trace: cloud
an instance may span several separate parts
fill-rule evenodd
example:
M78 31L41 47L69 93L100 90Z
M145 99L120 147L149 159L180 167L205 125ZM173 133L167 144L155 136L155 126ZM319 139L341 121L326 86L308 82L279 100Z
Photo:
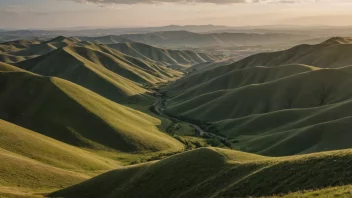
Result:
M250 4L251 3L283 3L287 4L300 3L310 2L327 1L325 0L71 0L73 1L81 3L85 3L106 4L123 4L127 5L140 4L148 4L169 3L181 3L188 4L203 3L224 4L246 3Z

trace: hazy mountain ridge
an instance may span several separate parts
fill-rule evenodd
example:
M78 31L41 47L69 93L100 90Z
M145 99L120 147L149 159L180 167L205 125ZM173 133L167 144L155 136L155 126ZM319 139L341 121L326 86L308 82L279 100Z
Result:
M199 63L210 62L222 58L202 53L196 53L190 50L170 50L154 47L141 43L133 42L135 43L123 43L113 44L107 45L112 48L120 51L125 54L145 60L159 63L163 63L166 65L172 65L183 64L186 66Z
M294 41L305 40L309 38L309 36L289 34L264 34L232 33L209 33L201 34L192 32L184 31L164 31L160 32L156 32L141 34L126 34L115 36L110 36L115 39L103 39L106 37L89 38L88 41L94 40L101 41L107 41L102 44L111 44L115 43L114 40L120 42L126 39L151 45L168 47L173 46L199 47L204 46L213 46L217 45L224 46L231 46L256 45L275 44L284 43L290 41ZM86 38L80 38L83 40Z

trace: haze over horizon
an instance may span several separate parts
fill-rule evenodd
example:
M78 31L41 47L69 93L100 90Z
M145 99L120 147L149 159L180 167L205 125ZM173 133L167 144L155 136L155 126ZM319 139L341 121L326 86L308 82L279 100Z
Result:
M339 0L335 1L327 0L255 0L223 0L219 1L211 0L134 0L132 1L122 0L33 0L29 1L21 0L2 0L0 3L0 29L47 29L80 27L91 28L132 27L150 27L171 25L203 25L207 24L233 26L252 26L275 25L314 25L345 26L352 25L350 9L352 5L352 0Z

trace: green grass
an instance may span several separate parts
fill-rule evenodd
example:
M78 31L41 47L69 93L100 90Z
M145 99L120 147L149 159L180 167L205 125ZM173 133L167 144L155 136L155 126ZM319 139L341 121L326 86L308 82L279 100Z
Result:
M11 65L6 63L0 62L0 71L3 72L26 72L26 71Z
M351 109L350 104L352 93L348 87L352 85L350 69L351 62L348 56L343 53L328 53L329 49L340 51L351 46L349 42L340 42L341 38L335 38L326 43L312 46L306 45L297 46L291 49L279 52L258 54L229 65L218 67L187 76L162 89L170 98L166 103L166 112L183 119L206 124L205 130L227 137L232 143L233 148L248 152L271 156L283 156L350 148L351 144L347 141L350 137L348 129ZM329 65L318 64L326 57L329 57L335 61ZM310 63L308 57L312 58ZM319 53L322 58L318 58Z
M330 187L318 190L312 190L300 192L298 192L283 196L279 196L279 197L290 198L307 198L322 197L326 198L339 197L352 197L352 186L350 185L346 185L348 186Z
M215 143L221 146L221 142L196 136L194 128L185 123L173 122L150 112L148 108L155 100L148 89L179 78L182 73L162 66L179 62L196 62L207 57L178 51L166 50L136 43L113 45L126 55L105 45L98 45L73 38L59 37L47 42L34 42L20 41L0 46L8 52L0 54L8 62L14 62L34 56L39 57L14 64L20 68L4 63L0 63L0 120L0 178L0 196L41 196L48 191L56 191L51 196L58 197L250 197L266 197L285 196L289 197L340 196L349 196L352 182L351 150L330 151L352 147L350 130L352 106L351 77L350 67L352 60L348 53L352 49L349 39L335 38L318 45L301 45L285 51L254 55L230 65L218 67L189 75L161 89L170 97L167 103L167 112L189 120L200 121L209 131L228 138L234 148L240 151L209 147ZM19 68L43 75L34 75ZM115 37L105 37L109 41Z
M232 89L242 87L248 85L268 82L282 78L292 75L315 70L320 69L311 66L305 65L298 64L294 65L285 65L276 67L272 67L258 66L242 69L233 69L228 66L222 66L220 72L213 69L188 76L168 86L166 90L169 96L177 96L178 100L184 100L193 96L200 95L211 92L219 90Z
M46 164L65 169L82 171L80 170L91 171L108 170L120 166L115 162L101 157L55 140L40 134L20 127L2 120L0 120L0 147L8 151Z
M3 92L0 98L1 103L0 108L4 118L9 121L71 145L98 150L129 152L153 152L164 151L169 152L182 149L183 147L181 143L169 136L159 131L157 127L161 121L148 115L113 102L102 97L97 94L82 87L61 79L36 76L24 73L1 73L2 84L1 88Z
M352 84L352 74L341 71L323 69L294 75L265 83L248 85L239 88L219 90L201 95L196 94L188 100L184 101L181 95L171 99L167 104L169 112L175 115L182 115L190 117L197 117L198 120L205 121L217 121L226 119L243 117L254 114L266 113L286 109L302 108L317 107L329 104L340 102L351 98L352 94L347 87ZM233 104L231 108L227 108L229 103ZM327 77L331 80L326 81Z
M1 160L0 167L0 198L2 193L31 195L39 191L49 192L55 189L59 189L85 180L96 175L121 166L118 162L98 155L63 143L43 135L23 128L2 120L0 120L0 156Z
M296 195L291 192L294 192L299 195L322 189L316 193L332 192L332 189L336 188L341 189L341 193L348 193L343 186L348 185L352 183L351 177L352 173L350 163L350 159L352 155L351 150L347 150L277 158L270 158L241 152L215 148L204 148L176 155L160 161L137 166L128 167L110 172L69 188L53 193L53 197L59 196L68 197L83 197L88 194L92 193L92 197L116 197L120 196L137 197L141 196L154 197L180 197L257 197L262 196L266 197L278 195ZM120 176L123 172L130 174L129 179L119 180Z
M53 76L65 79L87 88L113 101L126 104L140 104L149 105L154 101L151 97L147 95L148 91L142 87L145 85L159 83L179 78L182 74L181 72L144 60L129 56L105 45L99 45L88 42L83 42L75 38L58 37L49 41L41 42L37 41L31 44L32 41L16 41L12 43L3 44L4 54L0 54L0 60L6 63L10 63L22 69L44 76Z

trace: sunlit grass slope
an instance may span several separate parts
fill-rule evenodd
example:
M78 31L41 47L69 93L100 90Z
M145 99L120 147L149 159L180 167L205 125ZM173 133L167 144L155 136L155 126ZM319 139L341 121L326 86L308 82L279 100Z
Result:
M0 73L0 89L2 94L0 96L0 110L2 118L11 122L30 129L63 142L76 146L98 150L115 150L125 152L175 151L183 148L181 143L158 130L157 126L161 121L152 117L113 102L95 93L75 84L61 79L36 76L25 73L11 73Z
M93 171L96 170L106 170L111 169L117 166L116 162L99 157L91 153L63 143L35 132L28 130L2 120L0 120L0 132L1 136L0 143L1 148L13 153L47 164L64 169Z
M27 71L11 65L6 63L0 62L0 72L27 72Z
M352 93L349 88L352 84L351 68L352 60L348 54L352 51L351 44L351 39L336 37L317 45L300 45L285 51L270 53L265 53L254 55L227 66L221 66L201 72L189 75L166 87L164 91L170 98L166 103L166 110L171 114L184 119L207 123L206 131L213 132L229 138L235 148L243 151L272 156L282 156L331 150L351 148L349 127Z
M315 190L309 190L297 192L282 196L273 196L270 198L276 198L280 197L289 198L305 198L324 197L352 197L352 185L348 185L344 186L330 187L327 188Z
M106 46L90 45L81 46L71 45L67 47L60 48L45 55L16 64L20 68L45 76L56 76L70 81L85 87L111 100L122 103L139 103L149 104L153 102L153 98L147 95L147 90L142 87L143 85L164 82L180 77L181 73L165 67L161 67L150 63L143 62L137 59L128 56Z
M28 195L38 191L52 191L52 189L59 189L63 187L72 185L87 179L97 174L119 167L117 163L109 159L100 157L94 154L77 148L32 131L26 129L2 120L0 120L0 157L1 161L0 166L0 198L4 193L5 195L18 194L28 192Z
M186 77L170 85L167 90L167 94L170 96L174 96L177 95L177 97L183 100L192 97L215 91L221 90L232 89L241 87L253 84L258 84L268 82L289 76L305 72L312 71L319 69L311 66L303 65L285 65L277 67L270 67L260 66L249 68L230 71L225 74L220 75L216 78L210 79L205 75L197 75Z
M51 194L51 197L191 197L252 197L264 196L283 195L299 191L320 189L351 184L351 177L352 171L350 163L351 150L346 150L335 152L319 153L307 155L279 158L269 158L240 152L210 148L200 149L180 154L160 161L142 165L115 170L82 183Z
M14 63L22 61L40 56L48 53L60 47L71 45L75 42L79 42L73 38L58 37L48 41L30 40L20 40L3 43L0 43L0 61L7 63Z
M348 91L352 82L350 73L333 69L322 69L290 76L265 83L248 85L235 89L227 89L199 95L194 91L195 95L186 97L183 93L169 101L167 111L171 114L210 123L208 130L228 137L233 140L235 148L248 152L252 152L272 156L282 156L331 150L351 148L350 138L351 134L349 129L351 112L351 100L352 92ZM192 91L186 93L192 94Z
M350 53L352 50L352 44L350 38L335 37L337 38L332 38L320 44L314 45L299 45L287 50L275 52L255 54L229 65L217 67L216 68L207 70L187 77L171 86L178 87L184 89L188 89L199 84L209 81L240 69L256 67L260 66L273 67L288 65L309 66L315 66L311 69L318 68L339 68L348 66L352 64L352 60ZM262 78L265 78L263 74Z
M290 76L266 83L257 84L253 84L235 89L227 89L215 91L201 95L193 91L188 94L196 93L192 96L186 97L191 99L184 101L182 95L175 97L168 102L168 112L177 115L183 115L191 118L193 117L205 121L219 121L224 119L244 117L254 114L267 113L285 109L304 108L317 107L344 101L352 97L352 92L348 89L352 84L352 74L337 70L330 70L324 69ZM227 108L229 104L231 104L231 108Z
M90 177L81 173L74 172L54 167L26 157L4 150L0 148L0 157L1 161L0 168L0 174L1 178L0 183L0 196L3 194L17 194L22 191L33 192L42 190L47 192L54 189L59 189L63 187L68 186L84 181Z
M351 111L352 105L351 100L315 108L285 110L269 113L253 115L247 117L235 119L228 119L213 123L221 133L227 136L238 139L238 147L242 150L249 152L255 152L267 155L276 155L274 156L290 155L300 153L306 153L351 148L352 146L349 140L351 135L350 131Z

